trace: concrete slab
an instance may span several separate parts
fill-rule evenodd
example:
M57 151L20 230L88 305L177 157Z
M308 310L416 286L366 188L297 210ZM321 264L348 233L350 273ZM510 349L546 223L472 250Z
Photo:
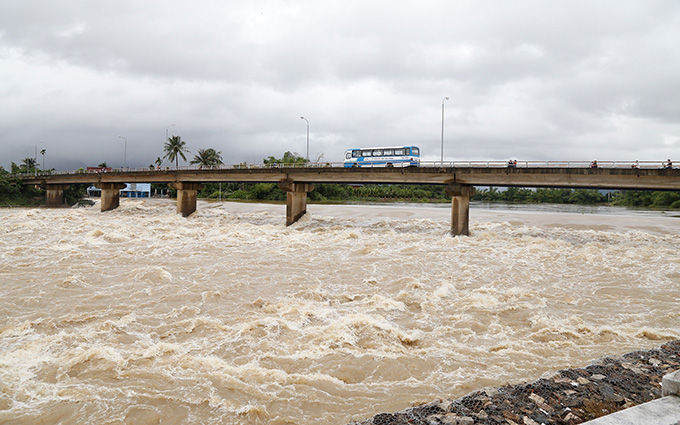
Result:
M672 395L680 397L680 370L673 372L668 374L663 377L662 384L662 396L668 396Z
M640 425L644 424L657 425L680 425L680 397L674 396L667 396L624 410L590 421L583 423L589 425Z
M658 399L584 423L588 425L636 425L643 424L666 425L680 425L680 370L664 375L662 382L662 398Z

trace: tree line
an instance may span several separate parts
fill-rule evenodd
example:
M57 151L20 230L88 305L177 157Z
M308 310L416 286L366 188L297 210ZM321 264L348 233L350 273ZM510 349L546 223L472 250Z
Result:
M547 188L543 189L534 189L510 187L504 190L493 188L477 190L471 201L516 204L564 204L587 205L607 205L664 209L680 209L680 192L634 191L617 191L602 193L596 190ZM448 203L452 199L445 193L445 187L441 185L390 185L368 184L357 186L346 184L315 184L315 189L307 195L310 202L387 202L434 203ZM285 201L287 192L281 190L276 183L225 183L221 185L211 183L204 186L197 196L208 199L219 199L274 201Z

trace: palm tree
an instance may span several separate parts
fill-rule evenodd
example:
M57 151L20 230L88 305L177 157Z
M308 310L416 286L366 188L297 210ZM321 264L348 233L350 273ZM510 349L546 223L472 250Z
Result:
M169 137L164 147L165 154L164 158L166 158L170 161L175 161L177 167L180 155L185 162L186 160L185 153L189 153L189 151L186 147L186 142L181 140L181 136L176 136L172 135L174 136Z
M28 173L35 169L37 165L37 162L35 158L31 158L27 157L23 161L22 165L20 166L24 168L26 173Z
M42 156L43 162L43 166L42 164L43 171L45 168L45 157L46 149L41 149L40 153Z
M200 168L207 167L214 167L223 163L220 151L216 151L211 148L206 149L199 149L193 160L190 161L191 164L199 164Z

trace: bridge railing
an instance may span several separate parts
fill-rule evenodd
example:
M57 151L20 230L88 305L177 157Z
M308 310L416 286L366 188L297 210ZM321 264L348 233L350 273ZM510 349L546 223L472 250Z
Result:
M505 161L421 161L420 167L469 168L609 168L607 169L617 168L632 169L630 168L651 169L656 169L665 168L665 162L661 161L597 161L596 167L593 166L593 161L518 161L514 164Z
M262 169L289 168L344 168L344 162L316 162L314 163L279 163L265 164L261 163L255 164L224 164L210 167L195 165L155 167L136 167L114 168L110 170L100 170L96 171L83 169L64 171L40 171L15 175L15 177L29 178L56 175L91 174L114 172L138 172L184 170L188 171L195 170ZM514 164L504 161L421 161L419 166L427 168L592 168L592 161L518 161ZM666 167L666 163L662 161L597 161L597 168L621 168L658 169ZM384 165L361 164L361 168L384 168Z

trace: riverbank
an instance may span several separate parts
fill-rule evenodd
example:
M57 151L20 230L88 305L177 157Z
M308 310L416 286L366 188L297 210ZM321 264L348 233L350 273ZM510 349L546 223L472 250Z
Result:
M353 425L406 425L459 424L471 425L524 424L578 424L644 403L661 397L661 383L663 376L680 368L680 339L666 343L656 349L632 352L619 357L604 357L584 368L569 368L532 382L481 390L455 400L443 399L395 413L382 413L362 422L352 422Z

